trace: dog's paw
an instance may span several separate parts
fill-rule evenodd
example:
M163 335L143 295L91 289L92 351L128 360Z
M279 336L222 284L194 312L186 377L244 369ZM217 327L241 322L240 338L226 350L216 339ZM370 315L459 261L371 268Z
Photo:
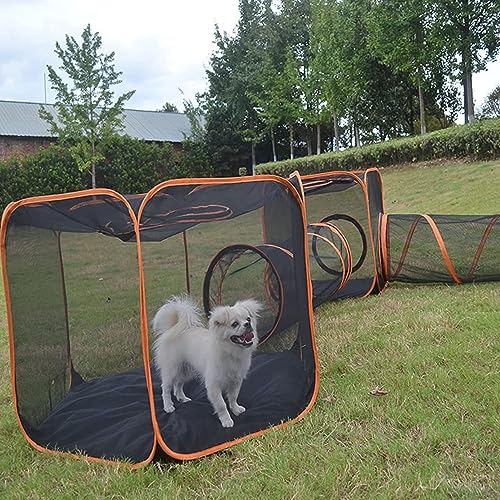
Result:
M234 404L231 409L234 415L237 416L238 416L246 411L246 409L245 407L238 404Z
M221 423L224 428L229 428L234 426L234 421L230 418L232 417L226 416L228 417L220 417L220 419Z
M185 396L176 396L177 400L182 403L190 402L191 400L192 399L188 397L184 395Z
M174 407L173 403L169 403L171 404L164 404L164 406L163 408L166 413L171 413L175 411L175 405Z

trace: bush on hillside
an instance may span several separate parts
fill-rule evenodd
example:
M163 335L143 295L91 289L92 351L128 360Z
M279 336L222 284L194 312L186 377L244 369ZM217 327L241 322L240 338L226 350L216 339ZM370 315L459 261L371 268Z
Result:
M370 167L384 167L390 165L438 159L468 158L477 160L500 158L500 119L494 120L481 120L472 124L452 127L420 136L397 139L343 151L276 162L261 164L257 166L257 174L273 174L285 177L296 170L303 174L340 170L362 169Z

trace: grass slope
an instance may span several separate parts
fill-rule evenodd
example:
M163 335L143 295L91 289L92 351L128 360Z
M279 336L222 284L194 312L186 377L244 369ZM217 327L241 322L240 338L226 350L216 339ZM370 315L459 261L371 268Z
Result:
M273 432L205 459L187 463L157 464L133 472L112 466L98 465L41 454L31 449L20 434L15 421L9 384L8 354L4 303L0 303L0 498L250 498L482 498L499 498L499 365L500 299L498 283L462 286L390 286L383 295L321 306L315 314L321 369L321 387L317 404L301 423ZM497 213L500 188L500 162L414 166L382 171L388 212L468 213ZM382 385L388 394L374 397L370 391Z

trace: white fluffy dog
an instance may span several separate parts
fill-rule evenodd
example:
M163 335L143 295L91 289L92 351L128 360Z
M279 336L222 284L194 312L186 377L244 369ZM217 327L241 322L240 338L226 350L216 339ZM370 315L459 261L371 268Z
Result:
M197 376L204 381L208 398L223 427L232 427L234 424L224 400L225 395L230 410L236 417L244 412L245 408L238 404L237 400L242 383L250 367L252 354L258 343L256 328L257 316L262 307L260 303L252 299L237 302L232 306L217 306L211 311L208 329L203 326L200 313L195 304L188 298L174 297L158 310L153 321L153 331L157 337L154 344L154 357L155 363L161 374L164 411L171 414L175 409L171 395L172 391L178 402L191 401L184 393L183 384Z

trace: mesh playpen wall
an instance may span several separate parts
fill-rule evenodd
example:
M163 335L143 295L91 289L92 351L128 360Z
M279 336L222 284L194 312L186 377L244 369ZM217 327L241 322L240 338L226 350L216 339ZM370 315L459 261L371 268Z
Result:
M136 465L149 462L157 452L182 460L200 457L303 416L313 405L318 389L317 359L312 322L311 290L308 272L304 207L295 189L284 179L268 176L249 179L172 180L159 185L145 195L123 196L105 189L27 199L9 205L2 216L2 258L7 305L14 401L19 424L27 440L38 449L80 454L99 459L128 461ZM223 428L209 403L202 381L190 381L184 390L193 401L179 405L171 415L163 412L159 375L151 362L149 324L157 309L169 296L187 293L204 304L207 312L216 304L231 304L241 299L255 298L264 305L258 328L260 342L238 399L247 409L230 428Z
M360 297L383 290L389 282L424 283L459 283L494 281L500 281L500 218L498 214L482 215L385 214L382 179L378 169L372 168L364 171L332 172L302 176L295 171L289 179L299 192L306 205L308 224L311 276L313 288L313 303L315 307L324 302L350 297ZM324 245L320 254L314 249L320 237L336 250L328 253Z
M27 199L10 204L3 214L1 234L2 262L7 308L14 404L19 424L27 440L38 449L85 455L98 460L126 460L137 466L150 461L157 453L180 459L199 458L302 416L313 406L318 390L318 364L314 337L312 309L325 302L383 291L389 281L417 283L459 283L500 280L500 215L421 215L385 213L381 175L377 169L300 176L296 171L288 180L271 176L225 179L190 179L166 181L144 195L123 196L105 189ZM149 324L157 309L169 296L187 293L200 302L206 314L217 304L231 304L241 299L255 298L265 305L259 320L259 344L239 399L248 411L235 418L234 428L222 428L208 401L203 383L194 381L187 384L186 393L192 398L170 414L163 412L159 374L151 362Z

